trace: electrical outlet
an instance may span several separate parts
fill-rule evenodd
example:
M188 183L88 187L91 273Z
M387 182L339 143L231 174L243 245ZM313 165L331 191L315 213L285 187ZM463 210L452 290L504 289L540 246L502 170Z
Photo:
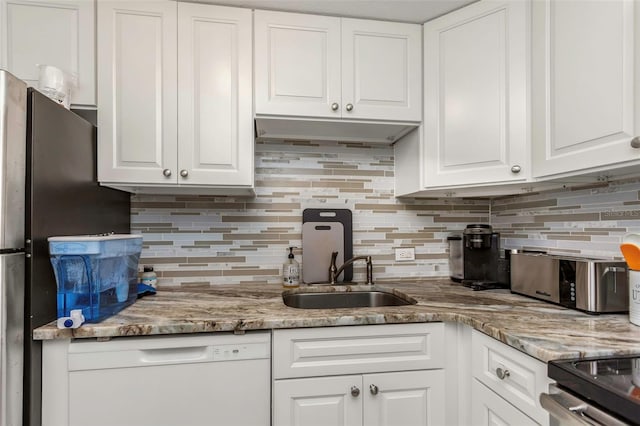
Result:
M415 260L415 249L412 247L408 248L396 248L395 251L395 260L398 261L410 261Z

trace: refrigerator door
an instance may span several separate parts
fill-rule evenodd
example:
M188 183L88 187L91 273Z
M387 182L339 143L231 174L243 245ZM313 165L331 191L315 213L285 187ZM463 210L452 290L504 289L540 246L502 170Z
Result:
M25 177L25 146L26 124L26 99L27 87L25 83L4 70L0 70L0 250L13 250L24 247Z
M25 257L24 253L0 254L0 392L0 426L22 426L23 396L23 354L24 332L24 287Z
M96 181L96 154L97 150L96 129L92 124L33 89L29 89L27 97L27 164L26 231L26 329L29 336L32 330L55 319L57 294L56 281L50 260L47 239L51 236L80 235L108 233L130 233L130 194L101 186ZM41 342L29 339L26 346L25 361L25 425L40 425L41 365Z

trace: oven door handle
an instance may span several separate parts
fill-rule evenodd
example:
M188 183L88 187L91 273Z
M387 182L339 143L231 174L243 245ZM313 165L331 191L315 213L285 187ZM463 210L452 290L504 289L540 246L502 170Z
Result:
M539 398L542 407L551 414L549 415L558 420L562 426L628 426L628 424L621 421L585 402L563 391L556 388L551 385L550 389L554 393L541 393Z

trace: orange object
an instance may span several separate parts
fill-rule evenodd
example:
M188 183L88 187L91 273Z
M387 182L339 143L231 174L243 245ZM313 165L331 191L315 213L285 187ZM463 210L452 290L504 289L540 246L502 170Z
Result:
M630 269L640 271L640 247L634 244L628 243L623 243L620 247L622 253Z

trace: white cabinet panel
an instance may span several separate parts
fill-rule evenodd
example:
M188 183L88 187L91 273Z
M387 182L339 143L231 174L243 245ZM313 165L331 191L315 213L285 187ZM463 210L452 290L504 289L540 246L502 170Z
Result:
M394 23L342 18L342 118L421 121L421 96L422 78L420 74L421 66L421 30L419 26Z
M135 192L162 193L180 192L218 194L249 194L253 186L254 137L253 131L251 10L245 9L161 0L144 2L100 2L98 11L99 25L99 81L100 105L98 117L99 127L99 181L106 185Z
M534 421L516 408L479 382L473 378L472 383L472 390L473 396L471 409L473 422L473 426L538 426L539 424Z
M180 172L179 183L198 184L253 185L253 148L251 58L251 11L247 9L230 8L188 3L178 3L178 64L179 88L178 92L179 112L178 136L179 142L178 168Z
M528 175L528 74L528 32L529 2L483 1L426 23L424 27L425 47L425 97L424 160L425 186L430 187L524 181Z
M363 376L364 408L364 426L390 426L394 425L415 426L441 425L445 424L445 412L443 408L445 404L445 370L431 370L427 371L421 371L375 374L371 374Z
M78 86L72 91L71 104L92 106L96 104L95 33L95 2L91 0L1 0L2 26L2 66L32 86L37 87L38 79L38 64L53 65L67 72L77 74Z
M98 33L99 99L98 128L99 151L98 171L99 181L114 182L163 183L175 182L177 174L175 168L177 156L176 41L176 3L168 1L132 2L117 2L99 1L98 6ZM166 168L168 176L162 174Z
M345 376L280 380L275 381L274 388L274 425L283 426L325 426L329 425L352 426L362 426L362 376Z
M491 389L502 398L512 404L525 414L543 425L548 424L548 414L541 406L539 402L539 394L548 391L548 386L551 381L547 377L547 365L536 359L475 330L472 333L472 351L474 355L472 359L472 371L474 378Z
M581 170L600 169L632 162L638 163L640 152L630 146L631 139L640 135L640 90L638 64L640 53L640 5L633 1L616 0L603 2L561 1L533 1L533 110L533 119L536 124L533 129L534 176L552 176Z
M278 12L255 11L255 42L256 114L323 118L421 122L421 29L418 25Z
M274 330L274 352L273 375L275 379L334 374L343 374L440 368L444 367L444 328L443 323L386 325L321 328L311 330L305 329Z
M341 88L340 19L332 17L262 11L258 10L254 12L255 42L255 75L256 89L255 94L256 112L262 114L283 114L297 116L340 117ZM332 109L334 103L339 106Z

